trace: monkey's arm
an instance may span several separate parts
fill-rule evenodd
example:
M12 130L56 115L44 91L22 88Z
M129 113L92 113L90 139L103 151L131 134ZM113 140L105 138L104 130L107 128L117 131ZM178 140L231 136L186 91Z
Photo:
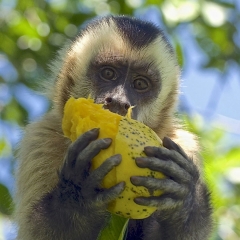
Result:
M70 146L64 160L56 160L56 156L60 157L57 151L62 152L61 145L51 148L49 152L45 152L40 142L34 142L34 134L32 134L32 142L36 149L41 151L35 150L38 154L34 154L37 159L28 159L28 162L22 161L20 173L18 180L19 194L18 192L17 214L19 226L19 232L18 239L31 240L62 240L69 239L73 240L82 239L96 239L100 231L106 222L108 215L106 211L106 207L109 201L113 200L124 188L123 182L109 189L100 189L100 183L104 176L113 168L120 163L121 159L120 155L113 156L107 160L97 169L89 173L92 158L102 149L107 148L112 142L104 138L96 140L98 135L98 130L95 129L84 134L74 143ZM57 175L55 180L52 175ZM47 130L49 138L51 134ZM29 175L30 180L25 178ZM42 130L42 137L45 132ZM44 186L49 190L45 191ZM42 138L43 145L45 139ZM32 156L31 153L25 155ZM52 141L56 143L53 137ZM50 189L49 185L54 187ZM48 161L42 160L46 158Z
M211 228L211 206L209 197L209 193L206 186L201 180L199 171L196 165L188 157L180 147L168 138L164 138L163 143L165 148L149 147L145 147L145 152L148 157L142 158L137 158L136 162L138 166L143 168L147 167L155 171L163 172L167 177L166 179L154 179L146 177L132 177L131 180L133 184L146 187L152 190L157 189L161 190L165 193L159 197L139 198L135 199L136 203L147 206L156 206L158 209L149 219L145 220L148 224L143 224L144 228L144 239L147 239L190 240L194 239L199 240L208 239ZM147 227L151 225L151 229Z

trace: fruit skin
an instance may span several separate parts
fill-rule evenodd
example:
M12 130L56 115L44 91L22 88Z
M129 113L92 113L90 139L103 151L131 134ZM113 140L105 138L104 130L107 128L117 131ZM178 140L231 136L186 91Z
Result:
M115 139L115 153L120 153L122 156L122 161L120 165L116 169L116 182L126 181L126 186L124 190L118 198L118 199L109 205L109 210L124 217L135 219L142 219L150 216L156 209L155 207L148 207L139 205L134 202L133 198L143 196L143 197L154 196L158 196L161 194L161 190L149 192L149 190L142 186L137 186L133 185L130 181L130 176L145 176L157 178L162 178L165 176L161 173L157 172L151 170L147 168L139 168L135 162L135 158L141 156L146 156L143 150L145 146L160 146L161 141L155 133L149 128L145 125L134 120L126 118L123 118L119 124L119 131ZM120 210L124 208L124 212Z
M150 216L156 209L155 207L147 207L136 204L133 200L136 197L144 196L144 197L161 195L161 191L150 191L146 188L142 186L136 186L131 183L130 178L132 176L146 176L156 178L164 178L164 174L153 171L147 168L140 168L135 164L135 157L146 156L143 150L145 146L155 146L159 147L163 144L154 131L145 125L135 120L118 115L102 108L102 104L94 104L92 99L79 98L79 99L70 98L66 104L64 110L64 115L62 125L64 135L68 137L74 142L78 136L93 128L100 128L99 138L112 138L113 142L109 148L101 151L92 161L92 168L93 170L100 166L106 159L113 155L118 154L122 154L122 163L108 173L103 180L102 185L105 189L111 187L122 181L125 181L126 185L124 190L116 200L109 204L108 209L111 212L126 218L138 219L142 219Z

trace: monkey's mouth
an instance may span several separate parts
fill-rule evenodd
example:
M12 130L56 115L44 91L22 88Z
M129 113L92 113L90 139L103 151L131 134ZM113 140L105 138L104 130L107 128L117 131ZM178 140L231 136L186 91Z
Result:
M136 112L131 110L135 107L131 107L130 103L127 102L120 99L116 99L112 97L106 97L104 98L98 98L93 101L97 104L103 104L103 109L107 109L112 112L124 117L128 115L128 117L129 117L136 120L134 112Z
M128 112L129 111L125 109L120 107L114 106L116 107L111 106L111 107L108 105L104 104L103 107L105 109L107 109L112 112L122 116L126 116Z
M126 116L128 112L128 109L130 109L130 104L125 102L121 100L110 97L105 97L104 99L100 98L96 99L95 100L94 102L98 104L103 104L103 108L106 109L107 109L112 112L122 116Z

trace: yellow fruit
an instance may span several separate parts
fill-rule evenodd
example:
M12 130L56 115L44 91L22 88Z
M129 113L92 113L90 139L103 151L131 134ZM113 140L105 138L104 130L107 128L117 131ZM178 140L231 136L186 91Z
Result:
M159 196L162 191L150 191L146 188L142 186L135 186L130 181L130 176L147 176L155 178L162 178L165 176L161 173L152 171L147 168L139 168L135 162L135 158L141 156L146 156L143 151L145 146L161 146L162 142L158 137L155 132L145 125L135 120L111 112L102 108L103 104L94 104L92 99L79 98L79 99L70 98L67 102L64 109L64 115L62 125L64 135L74 141L83 133L93 128L100 128L99 138L112 138L112 145L107 149L103 150L93 159L92 166L93 170L100 166L105 160L113 155L118 154L122 154L122 161L119 166L110 171L105 177L102 184L105 189L113 186L122 181L125 181L126 185L124 190L120 196L108 206L108 210L111 212L126 218L141 219L145 218L151 215L156 209L155 207L147 207L136 204L133 200L136 197L142 196L146 197L151 196Z

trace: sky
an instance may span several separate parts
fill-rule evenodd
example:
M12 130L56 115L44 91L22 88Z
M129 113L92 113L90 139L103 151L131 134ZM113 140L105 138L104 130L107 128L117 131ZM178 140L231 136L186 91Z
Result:
M240 73L239 66L233 65L229 65L229 72L226 77L222 75L222 73L215 69L211 69L202 71L199 66L204 59L204 57L196 44L192 39L187 39L188 47L185 49L186 53L186 58L189 63L191 63L185 70L182 77L183 81L182 86L182 95L190 106L191 110L202 116L206 123L217 128L223 129L227 131L226 144L229 146L240 146L240 80ZM223 86L219 80L225 80L226 82Z

